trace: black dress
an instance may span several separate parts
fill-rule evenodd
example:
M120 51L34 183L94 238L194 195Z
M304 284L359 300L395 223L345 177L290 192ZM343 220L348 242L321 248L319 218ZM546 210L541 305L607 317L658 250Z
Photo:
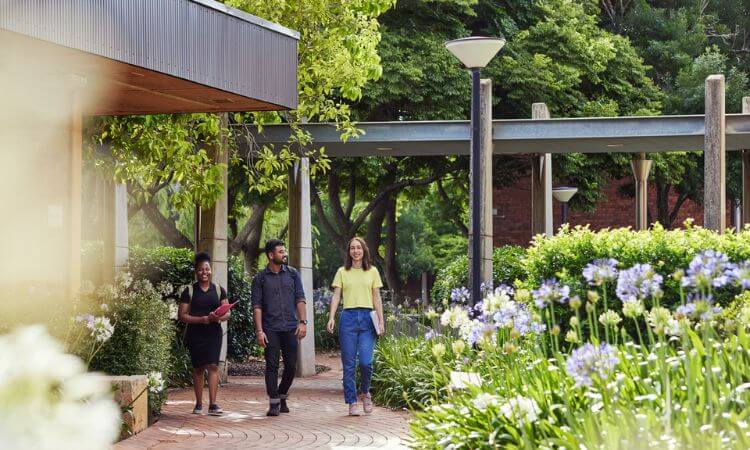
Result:
M220 323L211 323L207 324L187 324L187 330L185 338L185 344L189 351L193 368L209 364L218 364L220 355L222 340L222 331ZM194 283L192 303L191 303L188 288L184 290L181 296L181 303L191 304L188 313L193 316L206 316L221 305L221 300L227 299L226 291L221 287L221 298L217 297L216 287L212 282L206 292L201 289L198 283Z

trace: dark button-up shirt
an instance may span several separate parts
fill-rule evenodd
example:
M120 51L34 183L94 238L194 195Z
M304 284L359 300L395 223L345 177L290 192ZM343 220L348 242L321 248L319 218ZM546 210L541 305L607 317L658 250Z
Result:
M297 328L296 303L305 302L305 298L302 281L298 272L293 268L282 264L280 272L275 273L267 267L253 278L251 292L253 309L262 309L262 323L264 330L273 331L287 331Z

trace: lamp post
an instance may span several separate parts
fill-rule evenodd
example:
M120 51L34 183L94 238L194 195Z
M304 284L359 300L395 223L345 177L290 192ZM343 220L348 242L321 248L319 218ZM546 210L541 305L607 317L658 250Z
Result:
M472 241L471 250L471 265L469 275L471 282L471 294L470 303L472 307L481 297L481 285L480 272L481 264L480 255L481 251L480 202L481 179L480 174L480 119L479 115L480 107L480 70L488 64L496 54L505 45L505 40L501 38L479 37L468 37L446 42L445 47L463 63L465 67L471 71L472 77L471 142L471 185L472 189L471 208Z
M553 188L552 193L553 197L558 201L562 203L562 216L561 225L568 222L568 203L573 196L577 193L577 187L568 187L565 186Z

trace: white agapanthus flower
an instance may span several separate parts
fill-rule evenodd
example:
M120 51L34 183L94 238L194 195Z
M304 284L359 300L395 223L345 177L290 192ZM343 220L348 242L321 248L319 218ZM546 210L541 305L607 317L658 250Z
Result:
M459 306L454 306L444 312L441 316L440 321L443 326L447 326L453 329L457 329L469 321L468 311Z
M473 401L473 403L476 408L483 411L490 407L499 405L501 398L497 395L486 393L480 393Z
M154 393L158 393L163 391L164 387L164 381L161 372L150 372L147 374L148 382L148 388L150 392Z
M99 375L85 372L84 363L76 357L64 353L61 345L48 335L43 326L31 326L18 329L12 333L0 336L0 428L3 448L66 449L96 449L109 448L120 431L120 410L112 398L109 383Z
M176 303L172 302L169 305L169 316L171 320L178 320L178 306Z
M500 413L507 418L516 422L519 427L527 423L533 423L537 421L541 412L539 407L536 402L532 399L521 396L516 396L511 398L504 404L500 408Z
M99 317L94 317L92 321L87 322L87 327L91 332L91 336L98 342L102 343L108 341L111 337L114 331L114 327L108 318L104 316L97 316Z
M483 301L481 307L482 310L485 315L489 316L503 309L508 307L511 300L510 296L504 291L500 291L502 292L493 293L487 296Z

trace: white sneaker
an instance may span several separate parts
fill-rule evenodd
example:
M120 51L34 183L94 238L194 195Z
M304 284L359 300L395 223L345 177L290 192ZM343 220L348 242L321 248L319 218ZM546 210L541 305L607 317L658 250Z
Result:
M352 403L350 404L349 405L349 416L361 416L360 412L359 405L358 403Z

